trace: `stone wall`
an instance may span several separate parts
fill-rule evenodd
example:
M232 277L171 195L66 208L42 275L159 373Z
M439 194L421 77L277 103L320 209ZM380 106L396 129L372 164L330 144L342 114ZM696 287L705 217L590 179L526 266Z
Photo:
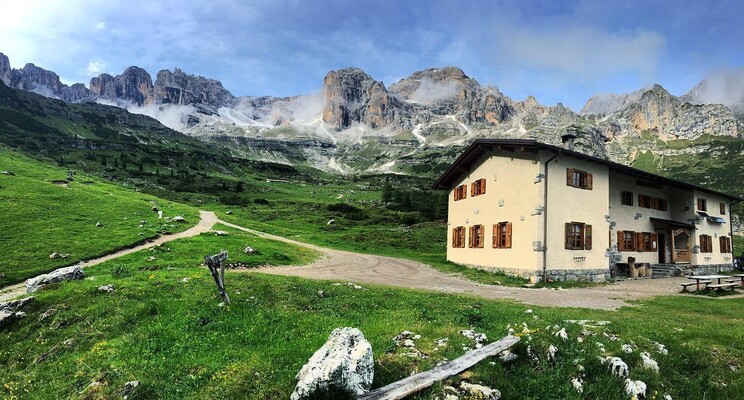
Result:
M565 282L604 282L610 280L610 268L605 269L547 269L548 281ZM544 272L542 269L536 270L529 270L513 268L500 268L498 269L472 265L468 265L469 268L484 270L490 272L501 273L529 280L534 277L539 281L543 281L543 276Z

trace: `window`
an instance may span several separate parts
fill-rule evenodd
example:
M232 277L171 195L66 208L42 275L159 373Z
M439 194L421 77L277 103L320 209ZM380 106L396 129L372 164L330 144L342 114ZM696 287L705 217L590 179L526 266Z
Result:
M657 251L658 247L658 239L657 234L653 233L645 232L638 232L635 234L636 238L636 251L641 252L648 252Z
M651 208L652 206L652 200L651 196L646 195L642 194L638 194L638 206L644 208Z
M475 225L470 227L469 247L474 248L484 248L484 229L483 225Z
M697 210L702 211L707 211L707 204L706 199L702 198L698 198L697 201Z
M592 229L591 225L578 222L565 223L565 248L575 250L591 250L592 244L592 237L591 235Z
M726 213L726 204L722 202L720 203L719 204L720 214L723 215L727 214Z
M700 241L700 252L703 253L712 253L712 239L710 235L701 234L699 237Z
M467 194L467 185L459 185L454 191L454 200L456 201L461 200L466 198Z
M624 191L622 192L621 193L621 202L624 206L625 205L633 206L633 193L631 192Z
M664 199L659 198L658 197L657 202L655 209L662 211L667 211L668 209L668 204L666 200Z
M465 228L461 226L459 227L453 228L452 233L452 248L465 248Z
M570 186L583 189L592 190L593 184L593 179L592 174L581 170L573 169L569 168L567 171L567 185Z
M500 223L493 225L493 248L511 248L512 230L512 222L500 222Z
M486 180L482 178L482 179L477 180L471 184L471 195L474 196L485 194L486 188Z
M636 247L635 246L635 240L634 242L635 235L635 231L618 231L618 251L634 251Z
M732 253L731 237L721 236L720 238L719 236L720 248L720 252L723 253Z

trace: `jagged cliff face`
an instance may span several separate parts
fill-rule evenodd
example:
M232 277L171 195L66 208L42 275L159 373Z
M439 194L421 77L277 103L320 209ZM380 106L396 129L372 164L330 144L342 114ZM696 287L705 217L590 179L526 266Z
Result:
M92 78L90 82L90 90L94 95L104 99L117 100L124 100L140 106L153 102L153 85L151 77L144 69L134 66L126 69L122 74L115 77L108 74L102 74L97 77Z
M562 105L543 106L532 95L523 101L512 100L493 87L484 87L456 67L431 68L417 72L387 87L359 68L345 68L327 73L320 94L284 98L270 97L235 97L216 80L188 74L179 69L159 71L154 82L148 72L138 67L129 67L120 75L103 74L90 80L90 91L80 83L69 87L60 82L56 74L30 64L19 70L11 70L8 59L0 53L0 79L10 81L10 86L34 91L70 102L93 100L117 104L132 112L150 115L169 127L190 135L222 143L234 154L274 161L292 163L302 162L321 169L347 172L364 171L391 172L405 170L424 170L432 164L443 165L456 155L456 148L476 138L531 138L547 143L561 145L561 136L569 132L577 136L576 150L628 164L645 151L673 153L691 149L675 150L662 145L668 140L680 139L692 141L704 135L742 137L744 125L731 110L739 103L744 109L744 82L739 90L735 79L719 83L703 83L681 98L673 96L659 85L627 94L593 96L578 115ZM694 104L719 93L726 93L727 104Z

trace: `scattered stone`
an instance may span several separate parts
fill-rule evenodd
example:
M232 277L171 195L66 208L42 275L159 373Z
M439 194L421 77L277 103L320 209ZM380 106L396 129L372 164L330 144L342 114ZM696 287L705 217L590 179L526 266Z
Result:
M554 336L559 337L565 341L568 340L568 336L566 331L565 328L561 328Z
M619 377L627 377L629 372L627 364L619 357L608 357L604 359L604 362L608 364L610 371L615 375Z
M533 310L532 309L528 309L524 312L527 314L532 314L533 312Z
M478 399L489 400L498 400L501 398L501 394L499 390L480 385L467 383L468 382L460 382L460 389L467 393L471 396Z
M56 309L50 308L41 315L39 317L39 322L41 322L45 320L55 314L57 311Z
M479 333L473 330L460 330L459 333L475 342L475 348L478 349L482 347L486 344L488 340L487 336L483 333Z
M657 347L657 351L663 355L668 355L668 351L666 347L662 344L654 341L651 341L652 344Z
M576 324L578 325L588 327L593 327L604 326L610 324L610 321L604 321L584 320L566 320L563 322Z
M69 257L69 254L64 254L60 253L54 252L48 256L51 259L64 259Z
M246 246L244 250L244 253L247 254L255 254L256 252L256 250L250 246Z
M643 366L643 368L650 369L658 373L659 371L659 367L657 362L651 358L650 354L646 352L642 352L641 355Z
M605 353L606 351L604 344L600 342L596 342L596 345L600 351L600 352Z
M448 342L449 338L442 338L435 340L435 350L437 350L442 347L446 347Z
M230 210L227 210L226 213L226 215L231 215L234 213Z
M22 318L26 316L26 312L20 311L20 309L30 302L34 300L33 296L25 298L2 303L0 303L0 328L12 320Z
M190 277L185 277L181 279L181 282L186 283L188 283L190 281Z
M353 288L359 290L364 289L363 287L356 284L352 282L346 282L345 285Z
M322 290L318 290L317 295L320 297L324 297L324 293L326 293Z
M142 220L139 222L141 226L142 225L143 225L147 223L147 222L146 220Z
M43 274L27 280L26 283L27 292L32 293L38 290L41 286L53 283L55 283L67 280L76 280L83 279L85 274L80 266L71 266L57 269L47 274Z
M663 399L666 400L673 400L672 396L667 393L666 392L663 396Z
M335 219L330 219L327 223L327 225L330 225L335 224Z
M105 293L113 293L115 290L115 286L112 284L107 285L100 286L96 289L100 292Z
M507 363L515 360L518 359L518 355L512 352L510 352L512 351L508 349L498 354L500 359L503 363Z
M558 349L558 348L551 344L548 349L548 354L547 352L548 360L551 361L555 361L556 356Z
M171 218L171 221L174 222L181 222L185 221L185 218L182 216L178 215Z
M417 335L413 332L406 330L395 336L393 340L396 346L401 347L405 347L412 348L416 346L414 340L420 338L420 335Z
M163 219L163 211L161 210L157 210L158 218L159 219Z
M227 236L228 234L227 232L219 230L215 230L217 231L214 231L215 235L220 236Z
M631 398L645 397L647 388L646 385L643 381L637 380L634 381L626 378L625 383L625 387L624 392L625 390L626 395L633 397Z
M573 388L579 393L583 393L583 384L581 379L579 378L573 377L571 383Z
M340 392L347 396L356 397L369 391L373 382L374 366L372 348L361 332L355 328L344 327L335 329L330 335L326 343L317 351L313 355L296 376L298 382L291 396L291 400L309 399Z
M6 170L4 170L0 172L0 174L11 176L15 176L15 173L12 171Z
M627 344L623 344L621 347L622 351L627 354L629 354L633 353L633 348L631 345Z
M136 381L132 381L126 382L121 392L122 392L123 399L127 399L135 392L139 385L139 381L134 380Z
M603 332L603 336L607 337L610 341L618 341L620 340L619 337L613 334L608 334L607 332Z
M97 222L96 222L95 226L97 227L101 227L103 226L101 222L99 221Z
M154 256L149 256L147 259L147 261L154 261L158 259Z

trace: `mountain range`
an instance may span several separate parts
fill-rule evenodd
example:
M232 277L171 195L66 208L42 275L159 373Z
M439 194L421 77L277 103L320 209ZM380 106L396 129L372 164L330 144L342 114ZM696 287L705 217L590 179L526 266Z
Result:
M290 164L304 164L323 170L347 173L368 172L433 172L450 162L461 146L476 138L533 138L547 143L560 144L561 136L569 132L577 136L576 148L580 151L631 165L646 151L658 151L659 143L679 140L694 141L707 137L743 138L744 132L744 68L715 80L705 80L679 98L658 85L625 94L593 96L578 113L562 105L544 106L531 96L524 100L513 100L492 86L483 86L456 67L433 68L420 71L387 87L359 68L346 68L327 72L319 94L285 97L259 96L234 96L217 80L188 74L179 69L158 71L154 81L148 72L136 66L129 67L119 75L102 74L91 79L87 87L83 84L65 85L54 72L29 64L19 69L12 69L8 58L0 52L0 80L9 87L30 91L70 103L96 102L125 108L133 113L149 115L168 127L202 140L221 144L236 156ZM692 150L664 147L664 153L670 155Z

